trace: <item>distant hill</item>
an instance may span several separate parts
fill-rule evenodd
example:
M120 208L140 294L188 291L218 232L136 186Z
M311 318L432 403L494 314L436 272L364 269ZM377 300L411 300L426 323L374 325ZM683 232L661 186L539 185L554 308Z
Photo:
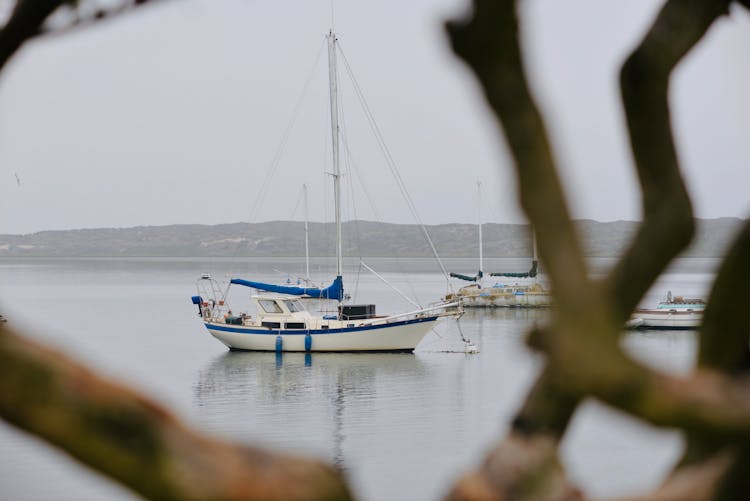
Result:
M304 256L304 222L274 221L254 224L242 223L211 225L179 225L49 231L23 235L0 235L0 257L161 257L265 257L272 256L287 257ZM418 257L432 255L421 229L416 225L381 223L365 221L344 222L345 254L351 256L385 257L389 256ZM587 256L609 257L618 255L632 238L639 224L635 221L601 222L580 219L577 223ZM483 227L484 255L488 257L523 257L531 254L530 232L527 225L485 223ZM736 218L697 219L698 230L693 245L684 255L695 257L720 257L744 221ZM427 226L428 231L442 257L471 257L477 255L477 226L472 224L443 224ZM330 223L310 223L310 251L312 256L330 256L334 254L334 225Z

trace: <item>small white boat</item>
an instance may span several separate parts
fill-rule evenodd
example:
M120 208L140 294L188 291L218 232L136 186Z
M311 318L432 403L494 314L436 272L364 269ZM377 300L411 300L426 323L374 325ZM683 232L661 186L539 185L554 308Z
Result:
M377 315L373 304L348 305L343 303L345 298L342 274L343 265L339 154L339 137L336 62L337 41L334 32L328 34L329 72L332 139L333 180L336 230L336 278L328 288L283 286L234 278L225 289L207 274L198 279L198 295L191 297L208 332L231 349L260 351L333 352L384 352L412 351L440 317L461 315L459 302L442 302L405 313L385 316ZM233 315L226 301L231 284L249 287L259 292L249 298L255 314ZM305 308L300 298L312 298L339 302L334 310L323 314L313 314ZM309 264L306 258L307 273L309 277Z
M681 296L673 296L669 290L666 300L659 303L656 308L640 308L635 311L625 326L632 329L688 330L698 328L701 324L706 304L702 298L685 298Z

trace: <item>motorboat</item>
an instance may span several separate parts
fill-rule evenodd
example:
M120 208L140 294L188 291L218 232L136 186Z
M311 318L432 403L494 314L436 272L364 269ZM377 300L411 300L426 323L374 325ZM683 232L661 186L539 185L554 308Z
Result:
M705 300L701 298L688 298L681 296L673 296L671 291L668 291L665 301L659 302L655 308L640 308L636 310L626 324L629 329L653 329L678 330L697 329L701 324L706 304Z

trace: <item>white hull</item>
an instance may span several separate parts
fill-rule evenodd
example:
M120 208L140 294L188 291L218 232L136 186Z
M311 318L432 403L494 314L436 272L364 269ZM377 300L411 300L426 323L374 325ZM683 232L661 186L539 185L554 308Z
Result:
M551 294L527 294L523 295L501 294L483 294L462 296L462 303L465 308L482 308L505 307L515 307L546 308L552 306Z
M502 287L487 287L483 288L473 285L462 288L457 293L446 296L446 300L455 300L460 299L464 308L547 308L553 306L552 295L539 284Z
M637 310L631 319L628 323L629 327L644 329L662 329L685 330L698 328L701 324L703 316L703 311L683 311Z
M212 335L231 349L258 351L324 352L389 351L412 351L434 325L439 317L429 317L411 321L387 323L340 329L332 329L328 331L296 331L264 329L262 330L245 326L206 322L206 327Z

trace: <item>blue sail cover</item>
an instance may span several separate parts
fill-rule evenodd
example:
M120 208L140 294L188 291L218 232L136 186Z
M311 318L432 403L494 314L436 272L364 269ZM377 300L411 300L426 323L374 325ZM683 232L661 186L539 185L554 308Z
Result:
M259 282L249 281L241 279L231 279L230 283L253 288L265 291L286 294L336 300L343 301L343 281L341 276L337 276L329 287L323 289L317 288L306 288L290 286L284 286Z

